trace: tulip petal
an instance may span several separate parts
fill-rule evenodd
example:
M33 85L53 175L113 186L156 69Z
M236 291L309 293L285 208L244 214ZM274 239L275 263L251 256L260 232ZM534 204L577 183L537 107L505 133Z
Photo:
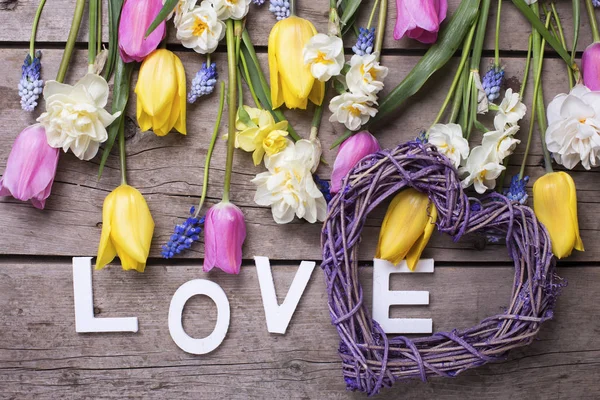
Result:
M308 97L310 101L314 104L319 106L322 104L325 94L325 82L319 81L320 80L315 80L313 87Z
M277 58L276 47L276 41L279 31L280 25L278 21L273 27L270 33L268 41L268 57L270 78L271 96L272 108L275 109L279 108L284 102L279 75Z
M140 62L153 51L157 48L161 40L165 37L166 31L166 23L162 22L147 38L145 37L147 29L158 14L162 7L162 0L126 0L123 6L119 26L119 47L121 56L126 55L129 57L123 57L123 62L129 62L133 60Z
M113 244L110 236L112 223L111 222L113 211L115 207L115 197L114 192L111 193L105 198L103 206L102 229L100 243L99 243L95 269L99 270L103 268L108 264L113 261L116 255L116 250Z
M414 270L417 264L420 259L421 255L434 231L436 226L435 224L437 220L437 208L430 201L429 205L431 208L431 213L430 217L429 222L426 226L423 233L411 248L407 254L406 259L407 265L411 271L415 271Z
M576 189L575 184L573 180L570 175L562 171L559 173L563 174L564 179L566 180L569 188L569 208L571 212L574 230L576 235L575 240L574 248L579 251L584 251L584 246L580 234L578 222L577 203Z
M175 121L174 128L183 135L187 135L186 119L186 111L187 107L186 104L187 98L186 87L186 79L184 67L179 57L175 56L175 67L177 76L178 86L178 92L179 110L176 122Z
M436 5L434 1L422 1L408 0L404 2L406 10L416 22L418 27L424 30L432 32L437 32L439 28L438 12L439 4Z

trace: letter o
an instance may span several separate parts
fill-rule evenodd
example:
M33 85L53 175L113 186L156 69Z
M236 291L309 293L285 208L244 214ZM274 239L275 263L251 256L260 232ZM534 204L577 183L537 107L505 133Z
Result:
M168 319L169 331L172 338L179 348L188 353L200 355L209 353L218 348L224 339L227 333L230 321L230 307L228 299L222 288L217 284L209 280L197 279L185 283L179 287L173 296L170 305ZM213 332L207 337L200 339L193 338L186 334L183 328L182 317L183 309L187 301L195 295L204 295L209 297L213 300L217 307L217 321Z

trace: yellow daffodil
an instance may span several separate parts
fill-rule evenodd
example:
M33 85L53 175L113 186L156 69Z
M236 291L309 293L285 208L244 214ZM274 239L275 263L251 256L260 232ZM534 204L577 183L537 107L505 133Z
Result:
M157 136L166 136L173 128L181 133L186 135L186 81L184 68L180 59L171 51L164 49L158 49L149 55L143 62L140 68L138 80L135 90L137 97L137 120L142 131L153 130Z
M306 109L308 100L317 105L321 105L325 91L325 83L314 78L310 70L310 66L304 63L303 52L306 45L317 32L313 24L309 21L293 15L276 23L270 32L268 44L268 55L270 74L272 108L276 109L285 103L286 107Z
M570 255L573 249L584 251L584 247L580 236L578 223L576 189L575 184L570 175L564 172L553 172L543 176L536 181L533 187L534 210L537 218L547 228L552 244L552 250L555 256L559 259Z
M124 270L134 269L140 272L144 272L154 230L154 222L147 204L141 193L136 189L123 183L107 196L104 202L103 211L102 231L96 263L96 269L102 269L118 255L121 261Z
M236 136L236 147L248 152L253 152L253 159L254 165L259 165L265 154L271 156L281 151L286 147L288 142L286 138L288 125L287 121L276 122L269 111L243 106L248 116L245 116L247 120L243 121L238 112L236 124L236 129L240 130Z
M413 271L434 230L437 217L437 210L426 194L419 192L412 188L404 190L395 196L387 210L380 233L376 256L377 258L386 260L396 265L406 257L408 267Z

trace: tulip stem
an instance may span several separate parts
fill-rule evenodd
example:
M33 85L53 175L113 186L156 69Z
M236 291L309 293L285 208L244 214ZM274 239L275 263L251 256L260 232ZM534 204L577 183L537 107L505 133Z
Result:
M375 0L373 7L371 11L367 26L366 27L367 30L370 29L375 13L376 10L379 3L379 0Z
M497 17L496 21L495 42L495 56L494 63L495 67L500 66L499 47L500 28L501 24L501 18L502 0L498 0Z
M119 130L119 144L120 162L121 182L123 185L127 185L126 172L126 158L125 143L124 128L123 126L124 122L124 118L121 118L119 122L120 125Z
M378 60L381 56L381 52L384 38L387 19L388 0L381 0L381 4L379 10L378 23L374 47L374 51L377 55Z
M85 4L86 0L77 0L68 38L62 58L56 80L57 81L62 83L66 75L72 53L74 49L75 44L79 30L83 14Z
M289 0L289 2L290 8L289 6L290 12L290 16L295 16L296 14L296 0Z
M245 79L256 107L262 110L263 108L256 94L255 88L249 73L247 61L245 56L243 52L240 52L240 59L241 61Z
M532 52L533 38L533 33L530 33L528 43L528 50L526 58L526 63L520 91L520 95L521 101L524 97L525 89L526 89L529 72L530 68Z
M45 4L46 0L41 0L38 6L35 17L33 22L32 27L30 42L30 49L29 51L32 61L35 55L35 39L39 22L41 15L43 9Z
M317 138L322 119L323 113L323 103L320 105L316 106L313 117L311 125L311 128L309 140L313 141Z
M237 74L236 51L236 47L234 31L234 21L228 18L227 23L226 35L228 62L228 125L227 154L225 175L223 195L222 201L226 203L229 202L229 197L235 145L235 134L237 90Z
M590 26L592 33L594 43L595 42L600 42L600 35L598 27L598 23L596 18L594 6L592 0L585 0L587 12L588 14Z
M462 102L463 90L458 90L455 94L451 111L448 123L454 123L457 121L461 107ZM458 86L460 88L464 87L468 77L468 69L465 63L462 69L460 76L460 80Z
M554 3L552 1L551 6L551 13L556 23L557 28L558 32L558 36L561 41L562 45L567 49L567 46L562 25L557 11ZM574 85L573 76L573 72L571 68L567 65L567 71L570 87L571 89ZM554 32L554 27L552 24L552 29ZM546 12L548 13L545 6L544 7Z
M97 21L97 54L99 54L102 50L102 0L98 0Z
M198 218L206 198L208 186L210 164L212 156L218 135L219 129L221 122L224 108L225 98L225 82L221 80L220 89L219 108L213 132L207 153L205 162L202 193L199 204L194 216L194 218Z
M98 0L89 0L89 13L88 52L88 64L93 65L95 61L97 48L98 13Z

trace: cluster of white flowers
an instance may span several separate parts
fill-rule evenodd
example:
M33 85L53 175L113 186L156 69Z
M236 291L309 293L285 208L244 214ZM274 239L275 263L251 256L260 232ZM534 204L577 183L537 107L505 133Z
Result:
M485 133L481 145L472 149L466 161L458 171L466 176L462 182L464 188L474 185L475 190L482 195L486 190L493 189L496 185L496 180L505 168L503 164L504 159L511 154L520 141L514 138L519 129L518 122L526 115L527 108L521 101L520 95L508 89L503 100L499 106L494 121L495 130Z
M311 73L315 79L325 82L340 74L345 62L344 58L343 43L342 39L338 37L320 33L313 36L306 45L303 51L303 56L304 64L310 68Z
M280 224L290 223L295 217L302 218L311 223L325 220L327 205L323 195L314 181L312 174L318 165L321 154L321 148L317 141L300 140L295 143L288 139L288 143L284 150L273 155L265 155L264 160L267 171L257 175L252 181L257 186L257 190L254 199L258 205L271 207L274 220Z
M203 0L198 7L197 0L180 0L174 11L174 23L177 29L177 39L180 40L184 47L192 49L201 54L206 54L214 52L218 45L225 35L226 29L224 21L228 19L240 20L245 17L248 12L251 0Z
M388 68L380 65L377 53L362 55L355 55L351 58L349 71L346 75L345 80L348 91L333 98L330 103L329 108L332 114L330 118L330 122L336 122L343 123L348 130L356 131L372 117L377 114L377 96L384 86L383 81L388 73Z

